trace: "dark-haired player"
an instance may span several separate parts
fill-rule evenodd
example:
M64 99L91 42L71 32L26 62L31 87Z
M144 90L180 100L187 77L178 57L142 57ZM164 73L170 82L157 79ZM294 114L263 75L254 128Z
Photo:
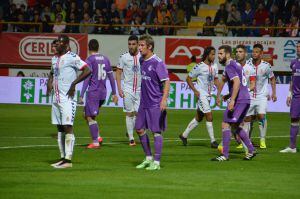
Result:
M215 57L215 48L210 46L205 49L202 58L202 62L196 65L189 73L186 80L189 86L194 93L194 95L198 98L196 115L193 119L188 125L184 132L178 136L182 141L184 146L188 145L187 144L187 138L190 132L198 126L199 122L201 122L205 115L206 121L206 125L208 133L210 137L211 143L211 148L217 148L218 144L215 139L214 134L213 125L212 120L213 122L212 110L211 112L210 102L214 85L218 87L219 86L218 73L218 66L214 63ZM193 77L197 79L197 83L196 88L192 81Z
M75 137L73 131L73 124L76 112L76 105L77 103L74 96L76 84L82 81L89 76L90 70L86 62L82 61L80 57L76 54L68 51L69 47L69 40L68 36L64 35L59 35L56 47L56 52L57 56L52 57L52 69L49 78L49 84L53 84L52 88L54 89L52 108L52 124L57 125L58 133L58 144L61 156L61 160L51 165L55 168L67 168L72 167L71 159L72 159L74 145L75 141ZM77 70L82 70L83 72L77 77Z
M105 56L99 53L99 42L95 39L90 40L88 45L89 49L89 56L86 61L90 68L92 72L90 76L85 80L80 95L81 101L87 88L88 90L86 96L86 101L84 109L84 115L87 122L89 126L90 134L92 139L92 143L87 146L87 148L99 148L100 146L99 142L102 143L102 137L100 136L98 124L95 117L99 114L99 109L105 101L107 93L106 82L107 78L109 79L112 90L113 103L117 104L118 99L116 95L116 91L112 68L109 59Z

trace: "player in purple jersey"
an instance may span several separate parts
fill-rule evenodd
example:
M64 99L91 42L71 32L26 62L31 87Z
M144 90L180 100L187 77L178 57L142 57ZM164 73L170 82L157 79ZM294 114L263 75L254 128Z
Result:
M57 139L61 157L59 161L50 165L56 168L61 169L68 168L72 167L71 159L72 159L74 145L75 141L75 137L73 131L73 123L76 111L76 102L74 99L75 92L75 88L78 83L82 81L89 76L91 70L87 67L87 64L80 59L78 55L68 51L70 49L69 44L69 37L65 35L59 35L58 40L53 43L53 47L56 47L55 51L55 55L52 59L52 68L49 77L47 87L47 95L54 91L52 107L52 123L57 126L58 134ZM77 77L76 73L78 69L84 71Z
M136 121L135 127L140 139L141 144L143 148L146 158L142 163L136 166L136 168L141 169L146 168L146 170L160 170L160 160L162 151L163 139L162 133L166 128L166 115L167 101L169 93L170 83L168 74L166 66L162 60L157 56L153 53L154 47L154 41L151 36L145 35L140 37L139 44L139 50L142 56L141 63L142 78L141 87L141 99ZM146 128L153 132L154 136L154 146L155 150L154 161L153 160L152 154L150 146L149 138L146 132Z
M100 146L99 142L102 143L102 138L99 133L99 128L95 117L99 114L99 109L105 101L107 93L106 82L107 78L109 79L112 90L113 103L117 104L118 100L116 93L115 81L114 80L112 68L109 59L103 55L98 53L99 48L99 44L97 40L93 39L90 40L88 45L89 47L89 53L90 55L85 62L89 65L92 72L90 76L85 80L82 88L80 96L82 101L85 92L88 87L88 90L86 96L86 103L84 108L84 112L85 118L89 126L91 137L93 142L86 147L89 148L99 148Z
M218 58L221 65L225 65L225 73L223 74L228 81L228 84L230 96L230 101L224 113L222 125L223 150L223 154L212 159L212 161L225 161L229 160L229 148L231 136L231 131L236 132L247 147L249 152L245 156L244 160L251 160L255 155L254 148L246 133L240 125L242 124L250 105L250 97L247 86L247 81L244 74L242 66L231 58L232 50L230 46L224 45L219 47ZM218 93L221 93L219 89Z
M292 61L290 67L292 71L292 79L290 85L290 90L289 95L287 98L287 106L290 106L291 126L290 127L290 146L280 151L282 153L296 153L297 151L296 146L297 136L299 132L300 111L300 42L298 42L297 45L297 58Z

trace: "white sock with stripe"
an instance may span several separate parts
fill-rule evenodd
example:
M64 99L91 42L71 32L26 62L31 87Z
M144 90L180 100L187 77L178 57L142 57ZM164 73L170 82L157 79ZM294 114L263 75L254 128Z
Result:
M57 140L60 153L61 158L65 158L65 133L61 132L58 132L57 136Z
M71 160L72 158L75 141L75 137L74 134L66 134L65 137L65 159Z
M207 120L206 125L207 129L211 142L211 143L215 141L214 132L213 127L213 123L212 122L208 122Z
M190 122L185 130L182 135L184 138L187 138L189 134L192 130L198 126L199 123L194 117L193 120Z
M135 119L136 118L132 117L126 115L126 123L127 131L129 139L129 140L133 140L134 139L133 134L134 129Z

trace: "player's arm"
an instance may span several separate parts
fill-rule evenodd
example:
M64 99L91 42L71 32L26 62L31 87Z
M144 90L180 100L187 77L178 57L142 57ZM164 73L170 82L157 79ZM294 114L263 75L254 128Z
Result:
M71 98L73 98L75 93L75 89L76 85L87 78L91 73L91 71L87 65L85 65L84 67L83 65L82 72L74 81L73 81L69 90L67 93L67 97L68 96Z
M195 87L193 83L193 77L191 77L188 75L186 79L186 81L188 85L194 93L194 95L198 97L199 98L200 97L200 93Z
M228 108L228 109L232 111L234 108L236 98L237 98L240 87L240 78L239 80L238 76L237 76L232 79L231 80L233 83L232 94L230 98L231 98Z
M217 88L217 98L216 96L217 101L217 105L220 106L221 104L221 93L226 82L227 82L227 77L226 79L224 72L221 79L221 81L219 81L219 86ZM223 96L223 100L226 101L230 97L228 93L227 95Z
M250 80L249 91L253 91L255 89L256 81L256 77L250 77Z
M107 73L110 83L112 89L112 93L113 101L117 106L118 103L118 98L116 94L116 89L115 80L113 75L113 71L111 71Z
M49 74L47 85L47 90L46 95L49 96L50 95L53 88L52 84L53 86L53 71L51 70Z
M118 90L119 95L122 99L124 96L121 85L121 78L123 70L121 68L117 68L116 71L116 79Z
M80 95L80 99L78 103L81 104L83 104L83 101L84 95L89 85L90 80L91 78L91 74L84 80Z
M291 78L289 89L289 93L287 97L286 103L289 108L291 104L292 94L292 85L293 83Z
M272 91L272 93L271 98L273 102L277 101L276 90L276 79L272 70L271 65L269 68L269 77L271 85Z
M171 80L167 79L163 81L163 95L162 100L160 106L161 111L164 111L167 107L167 102L169 94L170 86L170 81Z

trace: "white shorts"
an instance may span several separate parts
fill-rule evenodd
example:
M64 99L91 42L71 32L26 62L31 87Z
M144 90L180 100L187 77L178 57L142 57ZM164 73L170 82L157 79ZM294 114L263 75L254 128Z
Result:
M200 97L197 102L197 106L201 112L206 113L207 113L211 112L210 101L211 97L209 96L200 96Z
M266 114L267 110L268 100L266 99L254 99L256 100L251 100L249 109L246 116L248 116L260 114Z
M124 91L124 98L123 100L124 104L123 111L126 112L130 113L131 112L138 112L139 104L140 106L140 92L128 92Z
M57 125L73 125L74 119L75 119L76 109L76 105L77 105L76 101L73 101L70 100L59 103L53 103L52 106L52 112L51 116L52 120L52 124Z

